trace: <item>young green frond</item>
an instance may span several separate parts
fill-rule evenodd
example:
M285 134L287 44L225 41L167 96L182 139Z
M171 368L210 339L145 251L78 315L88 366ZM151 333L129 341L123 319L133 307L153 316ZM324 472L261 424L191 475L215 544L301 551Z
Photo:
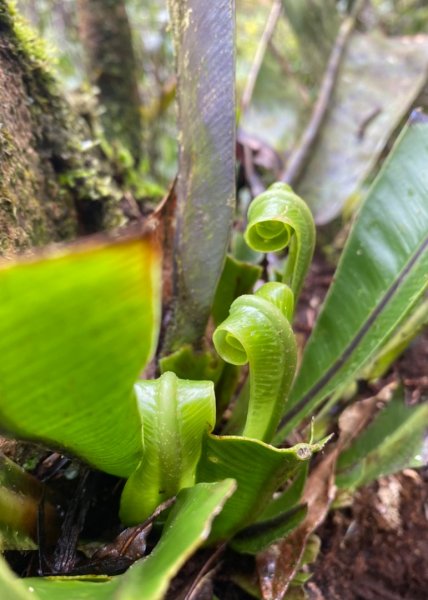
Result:
M288 319L291 313L293 304L293 294L286 284L276 283L268 283L263 286L253 295L244 295L236 299L231 306L229 317L214 331L213 340L216 350L225 361L237 365L250 364L250 397L246 423L242 434L247 437L270 442L283 412L286 399L295 372L297 351L294 335Z
M268 252L280 251L289 246L289 252L283 276L283 282L290 285L297 301L306 274L309 268L315 247L315 227L313 218L310 210L304 201L292 191L291 187L283 183L275 183L266 191L255 198L249 207L248 216L248 224L245 236L246 243L255 251Z
M159 504L177 494L182 488L194 485L196 465L200 457L202 436L213 428L215 423L215 400L213 383L209 381L195 381L181 380L173 372L166 372L157 380L138 382L135 386L138 407L144 432L142 459L138 467L128 480L125 486L121 501L121 519L127 524L139 524L150 515Z

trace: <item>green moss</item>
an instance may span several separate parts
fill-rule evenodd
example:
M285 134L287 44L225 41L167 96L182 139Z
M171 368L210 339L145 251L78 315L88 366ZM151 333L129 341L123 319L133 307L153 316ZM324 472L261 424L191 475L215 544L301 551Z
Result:
M15 149L13 142L13 138L9 132L9 131L3 128L0 128L0 155L11 156Z
M0 203L0 225L3 232L0 241L0 252L6 252L10 248L17 248L75 237L78 232L84 233L117 226L124 222L118 201L122 196L111 176L111 167L103 157L100 149L91 139L91 134L85 122L79 117L60 92L52 70L52 64L45 46L17 13L13 2L0 0L0 33L9 50L7 59L11 64L10 71L19 75L24 87L24 92L31 102L25 102L24 110L30 112L31 124L23 123L27 138L14 143L14 139L20 135L19 123L12 127L12 132L0 131L0 177L2 184ZM13 95L22 97L23 89L16 76L10 80L8 99L9 103L13 103ZM32 165L29 154L25 157L29 134L34 152L41 160ZM9 210L9 206L18 207L16 223L12 223L12 217ZM0 115L3 98L0 90Z
M26 168L20 152L14 142L12 133L3 126L0 131L0 253L4 254L13 249L22 249L28 247L29 241L22 226L23 223L27 224L27 209L32 204L31 191L34 185L31 172Z
M31 59L33 65L38 67L45 73L51 75L52 71L51 69L53 58L49 56L48 48L46 42L41 38L37 34L29 24L19 13L16 8L16 3L12 0L6 0L5 4L8 15L8 24L14 32L18 47L23 54ZM2 18L1 9L0 7L0 19Z

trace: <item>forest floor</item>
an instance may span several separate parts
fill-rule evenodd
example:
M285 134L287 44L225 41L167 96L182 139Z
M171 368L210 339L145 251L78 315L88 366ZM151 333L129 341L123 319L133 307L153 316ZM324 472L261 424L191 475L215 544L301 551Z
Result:
M409 469L395 476L386 477L357 491L350 506L332 511L323 525L316 533L321 538L321 550L317 560L312 567L313 576L307 587L310 600L426 600L428 596L428 467L417 471ZM427 398L428 390L428 331L417 338L382 381L364 390L361 397L367 397L375 393L394 378L401 380L405 386L407 402L415 403ZM296 328L305 337L309 335L332 276L332 271L319 255L315 260L304 290Z
M311 600L425 600L428 596L428 470L415 471L410 469L398 475L384 478L358 491L351 507L331 512L326 522L317 533L322 541L321 553L312 570L314 575L308 586Z
M324 524L315 532L321 540L321 549L317 560L311 567L312 577L306 587L310 600L426 600L428 596L428 468L417 471L409 469L398 475L386 477L357 491L348 506L331 511ZM69 468L70 461L54 454L48 453L34 471L41 480L56 478L60 487L64 485L71 500L64 519L68 524L54 553L8 553L8 558L19 575L37 574L37 572L79 574L96 572L116 574L126 569L136 558L117 556L118 545L123 544L120 538L89 559L80 552L75 553L79 534L85 539L114 538L120 530L117 514L122 483L114 478L83 469L79 476L80 483L65 480L64 469ZM371 386L362 381L357 392L360 399L375 395L381 388L395 379L401 380L405 386L407 402L412 403L425 401L428 394L428 378L425 374L428 363L428 331L418 337L382 380ZM332 279L334 269L318 254L314 261L301 297L295 328L301 348L311 332L321 305ZM251 598L232 582L234 573L241 568L239 556L235 555L230 561L219 559L213 571L218 575L215 588L221 600L240 600ZM186 590L210 556L210 552L202 550L188 564L174 581L168 598L176 600L185 596ZM191 596L192 600L211 598L209 581L207 590L200 589L201 595Z

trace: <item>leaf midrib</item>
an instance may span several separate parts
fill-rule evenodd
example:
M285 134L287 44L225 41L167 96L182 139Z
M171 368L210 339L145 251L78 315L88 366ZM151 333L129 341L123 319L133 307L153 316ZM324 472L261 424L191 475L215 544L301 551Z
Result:
M351 356L376 320L385 309L401 285L410 273L413 267L418 261L428 247L428 236L427 236L405 266L393 283L388 289L380 301L373 310L341 354L318 380L290 410L283 418L280 423L278 429L282 429L285 426L301 412L305 407L327 384L339 371Z

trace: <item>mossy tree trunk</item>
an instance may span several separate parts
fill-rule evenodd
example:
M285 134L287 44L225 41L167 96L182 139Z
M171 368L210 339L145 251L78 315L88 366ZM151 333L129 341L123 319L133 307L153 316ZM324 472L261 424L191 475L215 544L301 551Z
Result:
M123 219L119 206L121 193L110 177L109 167L92 141L86 122L76 115L59 90L40 43L25 25L6 0L0 0L0 255L11 256L14 252L55 241L68 240L80 235L119 224Z
M123 148L128 149L137 164L141 157L142 125L137 75L137 67L132 40L132 35L124 0L78 0L77 5L80 35L87 59L87 72L90 82L99 89L99 98L104 110L100 117L108 142L119 151Z
M73 109L62 94L52 73L41 43L23 22L6 0L0 0L0 256L10 258L17 253L52 242L67 241L79 236L124 224L126 220L121 209L122 192L113 179L110 166L92 138L88 125ZM31 446L0 438L0 450L21 463L36 452Z

